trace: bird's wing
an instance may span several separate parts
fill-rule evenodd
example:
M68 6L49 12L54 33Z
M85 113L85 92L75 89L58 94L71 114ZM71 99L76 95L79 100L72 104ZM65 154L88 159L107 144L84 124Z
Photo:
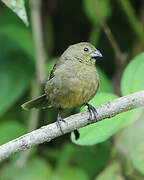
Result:
M52 79L55 75L55 72L59 67L60 66L63 64L64 64L65 60L66 59L60 58L53 67L50 73L48 80Z
M53 67L53 68L50 73L48 81L49 80L51 79L55 76L54 73L56 69L57 65L56 63Z

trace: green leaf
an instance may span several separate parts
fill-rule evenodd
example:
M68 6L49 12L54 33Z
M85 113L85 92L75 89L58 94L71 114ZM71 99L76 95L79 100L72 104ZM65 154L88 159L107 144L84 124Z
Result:
M144 80L143 76L144 72L144 53L142 53L137 56L130 62L126 68L122 77L121 85L121 89L122 95L129 95L127 94L133 93L137 91L144 90Z
M33 159L28 161L21 167L17 167L14 162L13 162L6 164L5 165L1 170L1 173L0 180L9 180L7 179L14 180L46 180L51 179L52 170L51 167L48 162L41 158L36 157Z
M16 121L7 121L0 124L0 145L1 145L20 136L26 133L27 132L25 127L23 125Z
M19 57L15 55L14 58L14 60L12 56L11 55L11 59L5 59L4 63L3 60L0 60L0 80L1 84L0 93L0 116L4 114L18 99L25 91L27 89L31 82L33 73L33 67L30 63L30 61L27 61L23 55Z
M29 30L25 28L18 26L14 25L16 26L10 25L5 25L0 28L0 37L7 37L9 40L14 42L14 46L18 46L17 47L22 49L24 53L26 53L30 58L34 58L34 48L32 36Z
M98 67L96 67L98 71L100 79L100 87L98 91L99 92L106 92L113 93L114 91L112 84L109 80L104 72Z
M3 4L4 2L6 6L7 6L14 12L18 15L20 19L22 19L27 26L28 26L28 22L25 8L24 4L24 0L2 0Z
M76 141L74 135L72 132L71 138L74 143L80 145L93 145L104 141L114 134L117 131L122 127L125 122L126 113L122 113L112 118L103 120L103 121L98 122L87 126L79 129L80 134L80 138L77 140ZM94 106L102 104L116 98L117 96L113 94L107 93L99 93L90 101L90 105L91 104ZM87 107L85 107L81 110L83 111L87 109Z
M84 8L85 12L88 17L94 24L98 24L99 23L100 25L99 19L96 12L97 12L97 11L94 5L95 3L95 1L98 5L102 15L104 19L108 19L111 15L111 9L109 0L83 0L84 6Z
M98 177L95 178L95 180L119 180L117 179L121 180L124 180L124 176L123 178L121 174L121 169L119 163L118 162L114 162L110 165L108 165L108 166L104 171L100 173Z

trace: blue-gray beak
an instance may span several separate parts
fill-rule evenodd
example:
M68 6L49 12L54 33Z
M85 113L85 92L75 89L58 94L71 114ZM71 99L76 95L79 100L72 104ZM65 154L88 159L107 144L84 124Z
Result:
M95 59L99 57L103 57L100 51L96 49L92 55L91 58L95 58Z

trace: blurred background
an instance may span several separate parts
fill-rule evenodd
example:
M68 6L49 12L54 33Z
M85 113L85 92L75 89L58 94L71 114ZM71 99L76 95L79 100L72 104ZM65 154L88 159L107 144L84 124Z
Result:
M57 109L53 108L39 111L35 110L29 112L22 109L20 105L32 98L41 95L44 91L44 85L52 67L66 48L70 45L75 43L87 41L92 43L95 47L101 51L103 55L102 59L97 60L96 66L100 74L101 85L97 95L91 100L91 104L96 106L113 99L144 89L144 21L144 0L138 0L60 0L26 0L25 5L29 23L27 27L18 16L10 9L0 2L0 145L42 126L56 121ZM80 138L75 140L74 135L68 134L55 139L49 143L45 143L24 152L19 153L4 161L0 165L0 180L65 180L69 179L82 180L140 180L144 179L144 133L143 129L144 115L143 109L138 109L129 112L123 113L117 116L80 129ZM63 110L63 117L86 110L87 108Z

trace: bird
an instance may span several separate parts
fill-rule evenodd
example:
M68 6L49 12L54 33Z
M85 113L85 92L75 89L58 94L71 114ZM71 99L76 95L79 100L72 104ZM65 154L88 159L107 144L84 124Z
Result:
M63 133L60 121L64 121L61 116L61 111L66 108L81 107L87 105L90 116L94 115L96 120L97 113L96 109L91 104L87 103L94 97L98 90L100 81L98 72L97 72L95 64L97 58L102 57L102 53L97 49L89 42L81 42L69 46L62 54L59 59L53 67L49 76L45 84L44 94L29 101L23 104L22 109L29 110L33 108L43 109L47 108L54 107L58 108L57 125Z

